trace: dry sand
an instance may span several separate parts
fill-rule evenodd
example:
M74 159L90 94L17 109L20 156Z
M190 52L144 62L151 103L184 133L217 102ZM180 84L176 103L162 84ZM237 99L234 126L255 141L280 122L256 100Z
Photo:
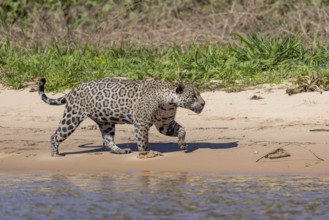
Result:
M116 155L103 150L101 136L91 120L84 121L76 131L65 141L60 146L60 153L66 153L66 157L54 158L50 157L50 137L56 129L63 112L64 106L50 106L42 102L36 92L30 92L26 89L18 91L1 88L0 93L0 171L15 171L32 172L40 170L51 171L125 171L129 170L154 171L205 172L248 174L280 174L329 175L329 92L321 93L304 93L291 96L286 95L284 89L256 89L235 93L227 93L222 91L212 92L207 92L202 95L206 101L206 106L203 112L198 115L188 110L179 109L176 120L185 127L187 134L186 138L190 150L186 153L179 150L174 137L168 137L158 133L153 126L150 131L150 149L162 152L163 156L147 159L137 159L138 154L131 125L117 125L116 143L123 148L128 146L133 149L133 153L126 155ZM292 156L278 159L262 159L256 163L257 159L270 152L281 147ZM262 96L260 100L249 100L253 95ZM62 94L48 94L52 97L58 97Z

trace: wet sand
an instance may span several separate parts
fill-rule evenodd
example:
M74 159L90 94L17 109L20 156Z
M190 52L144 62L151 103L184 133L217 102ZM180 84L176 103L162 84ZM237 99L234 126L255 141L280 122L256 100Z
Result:
M117 125L116 136L116 143L121 147L132 147L133 153L126 155L111 154L103 149L101 136L93 121L89 120L84 121L74 133L59 146L60 153L66 153L66 157L54 158L50 156L50 137L56 129L63 112L64 106L50 106L42 102L38 94L27 89L19 91L1 88L0 93L0 171L35 171L40 170L49 171L125 171L129 170L144 171L161 171L198 172L270 174L303 174L308 175L329 174L329 92L319 93L305 93L289 96L281 89L263 87L236 93L229 93L221 91L202 93L206 103L204 111L198 115L186 109L179 109L176 120L185 127L187 134L186 140L189 146L188 152L182 152L177 145L175 137L168 137L160 134L153 126L150 131L150 149L164 153L163 156L146 159L137 159L138 153L134 138L132 125ZM257 162L259 158L280 147L286 151L292 156L278 159L264 158ZM255 95L262 98L254 100L249 99ZM58 97L62 94L50 94L49 97Z

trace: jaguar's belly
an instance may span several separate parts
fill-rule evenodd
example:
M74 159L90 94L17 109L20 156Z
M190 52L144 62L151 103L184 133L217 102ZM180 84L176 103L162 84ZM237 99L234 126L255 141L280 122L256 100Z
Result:
M133 124L133 118L132 114L124 114L116 113L112 112L107 114L106 113L98 112L99 113L90 114L89 117L93 120L98 123L102 123L121 124Z

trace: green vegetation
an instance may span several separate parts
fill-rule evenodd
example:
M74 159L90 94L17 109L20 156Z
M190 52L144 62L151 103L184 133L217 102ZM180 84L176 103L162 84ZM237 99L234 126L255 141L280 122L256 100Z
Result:
M329 46L327 29L322 29L329 25L326 16L329 10L328 1L294 1L290 2L277 0L272 1L258 0L257 7L247 1L236 1L186 0L166 1L128 0L120 1L80 0L60 1L56 0L26 1L5 0L1 3L0 12L1 21L0 30L0 80L2 84L18 89L32 82L37 82L41 76L48 79L47 90L58 91L68 88L85 81L108 77L127 77L133 79L141 79L151 77L170 80L191 82L204 89L240 88L265 83L275 83L309 76L315 72L320 79L327 79L329 75ZM304 15L298 17L298 13Z
M151 77L176 81L183 80L189 82L193 82L200 87L224 88L231 87L241 87L265 83L276 83L302 75L308 75L313 71L317 72L322 76L327 76L329 72L329 53L326 47L317 47L313 49L307 49L298 37L282 37L269 39L257 34L249 36L239 34L240 43L224 46L209 43L200 45L192 44L185 46L174 45L162 48L129 44L117 45L113 44L106 48L100 49L91 45L68 45L64 46L55 44L44 47L36 47L26 50L12 46L7 42L0 43L0 53L2 82L6 85L16 88L22 88L27 82L36 81L41 77L46 77L49 83L47 88L51 90L59 90L67 88L84 81L114 76L135 79L140 79Z

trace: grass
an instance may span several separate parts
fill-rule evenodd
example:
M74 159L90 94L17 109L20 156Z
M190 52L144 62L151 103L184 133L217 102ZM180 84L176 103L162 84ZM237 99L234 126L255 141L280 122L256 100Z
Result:
M166 47L148 46L138 44L113 44L102 48L89 44L69 43L65 44L55 43L44 46L36 45L28 47L15 46L9 39L0 41L0 72L1 82L5 85L16 89L23 88L28 82L37 82L42 76L47 78L47 89L53 91L60 91L86 81L108 77L125 77L136 80L152 77L174 81L192 82L200 88L208 89L239 88L266 83L278 83L301 76L306 76L313 72L317 72L320 78L329 76L329 65L327 61L329 57L328 45L317 46L313 48L306 47L300 38L286 36L267 38L259 34L246 35L237 34L238 43L223 45L210 43L198 44L193 43L183 46L175 44Z

